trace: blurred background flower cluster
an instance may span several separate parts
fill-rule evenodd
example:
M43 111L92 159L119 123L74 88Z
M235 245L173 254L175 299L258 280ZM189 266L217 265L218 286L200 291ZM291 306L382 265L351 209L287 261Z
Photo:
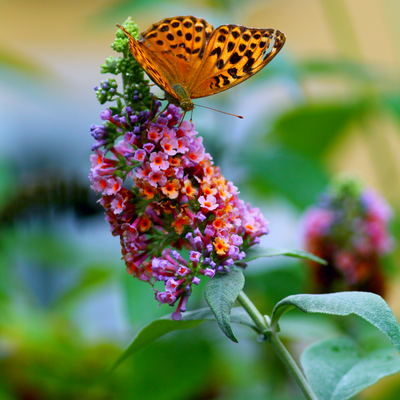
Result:
M172 333L142 351L109 375L103 375L139 328L167 312L165 308L158 309L151 290L125 272L118 239L111 237L103 212L89 186L90 150L93 141L89 127L100 122L101 107L92 88L105 78L100 72L100 64L114 52L110 47L119 24L131 15L142 31L165 17L191 14L203 18L216 27L227 23L282 30L288 41L278 56L263 71L241 85L217 96L201 99L197 103L244 116L243 120L196 107L193 120L207 150L226 177L239 187L241 198L260 208L269 222L270 234L261 241L263 246L301 248L304 244L304 214L339 173L352 173L365 186L381 194L391 206L391 252L379 257L379 273L386 300L400 319L400 251L395 239L400 237L400 25L400 3L396 0L212 0L181 1L137 0L39 1L3 0L0 48L1 123L0 172L0 399L177 399L299 399L303 397L269 348L254 342L254 333L242 327L234 327L241 344L230 343L213 323L204 323L194 331ZM289 294L326 291L307 263L283 259L265 259L251 263L246 271L246 292L259 308L269 315L275 303ZM302 316L294 311L281 320L282 338L295 354L315 340L350 333L366 350L389 345L380 335L356 318L337 319L320 316ZM399 376L389 377L359 395L360 399L394 400L400 398ZM190 310L206 306L200 290L195 290Z

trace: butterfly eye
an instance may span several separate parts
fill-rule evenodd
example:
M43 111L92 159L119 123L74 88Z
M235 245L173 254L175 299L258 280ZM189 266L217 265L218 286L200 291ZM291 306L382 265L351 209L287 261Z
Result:
M182 110L186 112L187 111L193 110L194 106L193 102L190 100L184 100L180 102L180 106L182 109Z

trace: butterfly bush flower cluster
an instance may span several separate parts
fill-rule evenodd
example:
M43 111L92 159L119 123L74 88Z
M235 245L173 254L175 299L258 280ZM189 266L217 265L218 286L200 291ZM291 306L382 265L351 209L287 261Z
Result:
M260 211L239 199L237 187L225 178L203 146L202 138L198 136L193 123L182 120L182 110L171 104L161 113L161 102L153 99L144 82L143 71L136 72L131 80L128 74L124 79L131 93L125 91L117 99L117 106L107 108L100 113L103 125L92 125L91 132L95 140L92 150L90 178L93 190L102 195L100 203L104 208L113 235L120 238L123 259L129 274L155 286L155 298L161 303L176 305L176 311L172 315L172 319L180 319L192 290L193 285L198 285L203 276L212 278L216 273L228 273L234 264L244 259L246 249L258 243L260 236L268 233L267 223ZM106 94L98 93L116 85L109 80L94 88L101 102ZM123 38L117 38L125 59L131 57L123 44ZM124 27L131 30L131 34L137 34L137 28L128 20ZM121 68L112 59L109 63L115 72Z
M318 205L311 208L305 213L303 228L303 237L305 249L328 261L328 265L325 266L312 262L313 271L318 291L326 292L344 290L357 290L370 291L380 294L384 294L384 281L382 272L382 257L392 249L392 239L388 231L388 226L392 213L390 208L382 197L370 189L363 188L354 178L342 178L323 195Z

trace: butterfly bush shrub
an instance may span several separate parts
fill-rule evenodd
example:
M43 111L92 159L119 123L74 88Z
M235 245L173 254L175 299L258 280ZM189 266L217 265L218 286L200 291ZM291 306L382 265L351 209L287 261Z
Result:
M155 297L159 302L177 306L171 318L179 320L190 296L193 284L198 285L202 276L213 277L216 272L228 274L234 263L245 258L247 248L259 243L260 236L268 233L267 223L260 211L239 199L237 187L223 176L219 168L213 164L211 156L205 152L202 137L198 136L193 123L182 120L181 109L171 104L160 112L161 103L152 96L142 70L130 54L127 38L120 30L111 48L121 53L123 57L109 57L102 67L102 72L122 76L123 88L119 92L117 80L108 78L95 87L97 97L101 104L111 100L117 102L100 113L103 125L92 125L90 129L95 141L92 149L90 178L93 190L102 195L100 202L104 209L112 234L120 238L123 259L129 274L152 285L159 281L165 285L162 291L155 289ZM123 27L138 39L138 26L129 19Z
M377 193L370 189L363 188L362 184L355 178L344 177L337 180L321 197L319 203L308 210L304 216L303 227L303 238L305 249L328 261L328 265L323 265L310 261L317 291L326 292L345 290L358 290L369 291L383 295L385 291L382 257L392 249L393 240L388 230L388 224L392 215L392 211L384 199Z

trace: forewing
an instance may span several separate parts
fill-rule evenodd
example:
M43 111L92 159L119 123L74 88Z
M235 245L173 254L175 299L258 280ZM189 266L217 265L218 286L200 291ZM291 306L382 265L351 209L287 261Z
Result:
M286 39L284 34L278 30L249 28L235 25L225 25L217 28L213 33L207 45L204 55L203 61L196 79L188 89L191 98L197 98L212 95L228 89L242 82L252 76L259 71L270 62L283 46Z
M167 64L159 57L155 54L147 50L145 46L134 38L126 29L119 25L116 25L128 36L130 49L133 56L153 81L161 88L169 93L174 97L177 98L176 94L172 88L173 83L171 77L174 73Z
M197 74L207 47L207 41L211 36L214 28L203 19L196 18L192 16L185 17L176 17L164 19L158 23L153 25L145 32L140 35L139 42L150 52L161 58L172 72L171 84L180 84L186 89Z

